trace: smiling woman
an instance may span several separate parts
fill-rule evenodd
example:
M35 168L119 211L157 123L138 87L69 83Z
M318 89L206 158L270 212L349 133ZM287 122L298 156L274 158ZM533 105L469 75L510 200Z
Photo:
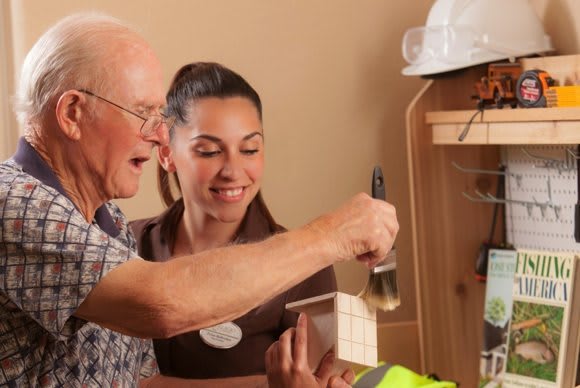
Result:
M260 193L264 164L264 137L262 125L262 106L258 94L240 75L216 63L194 63L185 66L176 74L167 96L167 115L176 117L168 145L158 147L160 193L168 209L158 217L133 222L132 226L138 241L139 255L149 260L166 261L174 257L195 253L230 244L240 244L261 240L286 230L274 221ZM296 326L297 314L285 311L286 303L330 292L337 290L333 267L327 267L294 287L232 322L180 335L174 338L154 341L158 364L163 374L180 377L201 379L265 374L264 355L269 346L288 328ZM175 179L181 198L175 199L171 190L170 179ZM256 276L263 276L259 268L255 268Z

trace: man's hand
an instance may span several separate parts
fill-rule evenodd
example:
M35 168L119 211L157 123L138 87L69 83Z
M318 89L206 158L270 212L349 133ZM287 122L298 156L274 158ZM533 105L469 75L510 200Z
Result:
M312 373L308 364L307 353L307 320L305 314L300 314L296 328L290 328L281 335L279 341L272 344L266 352L265 361L269 387L315 388L326 387L338 388L349 387L354 380L354 372L350 369L345 370L341 376L332 375L334 360L334 354L331 350L324 355L316 371Z
M370 268L374 267L379 261L383 259L391 249L399 229L395 207L382 200L373 199L366 194L360 193L336 210L318 218L307 226L318 231L331 242L331 248L340 261L346 260L356 257Z

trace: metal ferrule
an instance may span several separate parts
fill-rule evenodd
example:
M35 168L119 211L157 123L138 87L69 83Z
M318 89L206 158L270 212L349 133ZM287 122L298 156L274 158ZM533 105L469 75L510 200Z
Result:
M378 273L390 271L396 269L396 250L394 247L387 255L384 260L383 260L376 265L371 271L373 273Z

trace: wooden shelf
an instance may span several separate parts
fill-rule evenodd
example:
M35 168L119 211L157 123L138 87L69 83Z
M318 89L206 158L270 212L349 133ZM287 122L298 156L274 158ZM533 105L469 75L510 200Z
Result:
M487 110L477 116L473 121L467 136L462 143L458 141L458 136L464 129L466 124L477 111L473 110L440 111L426 112L424 121L432 126L433 136L433 144L476 144L480 145L491 144L497 145L504 144L580 144L580 106L572 108L525 108L494 110Z
M531 108L501 109L485 110L483 113L483 120L478 117L477 121L480 122L484 121L489 123L506 122L549 121L580 121L580 107L567 107L565 108ZM426 123L433 124L467 122L477 110L457 110L455 111L444 111L428 112L425 114L426 118Z

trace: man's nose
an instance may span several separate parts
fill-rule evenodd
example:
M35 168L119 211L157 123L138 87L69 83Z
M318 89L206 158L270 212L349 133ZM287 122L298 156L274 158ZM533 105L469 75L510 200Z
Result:
M153 132L150 136L144 137L145 140L153 142L160 146L167 145L169 142L169 129L166 122L162 122Z

